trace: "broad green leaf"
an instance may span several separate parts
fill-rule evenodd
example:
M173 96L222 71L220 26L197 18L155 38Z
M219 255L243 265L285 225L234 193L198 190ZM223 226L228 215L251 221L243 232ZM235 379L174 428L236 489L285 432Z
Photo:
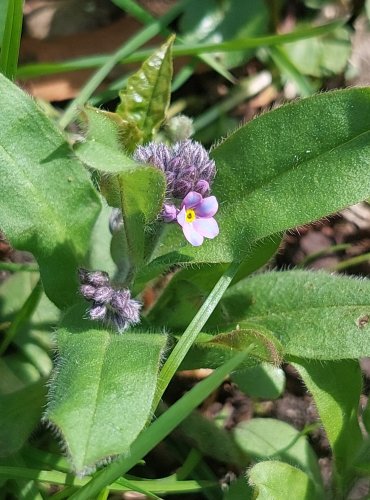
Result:
M233 357L236 351L244 351L253 346L249 356L242 365L243 368L253 366L258 362L266 361L277 365L281 363L283 354L283 350L279 341L267 329L247 326L242 329L237 329L226 334L213 335L201 334L200 333L181 365L180 369L215 368Z
M339 493L344 494L350 486L354 476L353 463L360 449L362 442L362 436L358 421L358 411L362 386L362 377L358 361L346 360L325 362L292 358L293 365L298 371L308 389L312 395L319 413L320 419L325 429L328 439L333 451L335 468L336 484Z
M40 374L34 366L26 360L24 356L20 354L13 354L0 358L0 393L4 395L13 393L20 390L26 386L37 382L40 378Z
M368 19L370 20L370 0L366 0L365 3L365 8Z
M109 219L113 210L104 202L101 211L92 231L90 247L88 257L89 269L102 270L113 276L116 270L116 267L110 255L110 249L112 237L109 228Z
M33 383L26 385L22 388L6 394L0 394L0 456L5 456L10 455L18 451L26 441L40 419L45 402L46 388L44 378Z
M156 386L160 361L167 338L161 334L133 333L117 334L92 326L89 322L80 320L80 325L72 328L78 314L83 312L78 309L70 313L58 333L58 347L59 359L49 395L49 403L45 418L60 432L65 443L73 466L76 471L83 473L112 456L120 454L128 454L132 443L151 417L153 399Z
M180 30L184 35L184 39L188 42L196 42L219 43L228 40L232 40L245 39L266 33L268 28L268 11L265 3L261 0L255 0L252 2L247 2L243 0L228 0L221 2L214 0L203 0L200 2L193 0L189 4L180 20ZM245 51L225 52L221 52L217 55L217 59L227 68L231 68L239 65L246 61L254 55L256 49L250 49Z
M344 26L323 36L299 41L286 45L285 49L290 58L302 74L320 77L326 77L338 74L344 71L351 53L351 44L349 31Z
M230 486L224 494L223 496L223 500L253 500L253 492L247 481L245 477L241 477L232 482Z
M116 111L122 119L135 126L141 131L141 142L145 143L149 141L165 119L165 114L169 105L171 91L172 67L172 47L175 36L171 36L159 49L146 60L138 71L129 78L125 89L119 93L121 101Z
M319 500L325 498L322 496L318 496L313 484L308 475L303 472L299 469L288 464L273 460L269 461L261 462L248 471L249 480L250 484L254 486L255 490L255 494L254 498L257 500L286 500L289 498L296 500Z
M190 444L203 454L212 458L222 463L231 464L235 465L239 467L248 465L248 459L241 449L236 443L231 433L225 429L218 427L215 422L204 417L199 412L195 412L184 420L180 427L181 432L185 435L186 439L190 441Z
M239 389L251 397L255 398L270 399L275 399L282 395L285 387L285 376L284 371L280 368L267 363L263 363L256 366L237 371L231 375L231 379L237 384Z
M2 111L0 119L0 173L5 190L0 199L0 227L15 248L32 252L38 262L45 291L49 298L61 308L75 301L77 284L76 270L83 260L88 248L91 230L100 208L99 200L87 173L72 156L68 145L61 133L45 116L39 109L33 100L4 77L0 75L0 107Z
M123 246L122 251L127 249L131 265L135 268L140 268L147 255L151 253L151 245L148 245L150 233L153 233L153 224L156 220L163 203L166 186L164 174L157 168L145 165L140 165L121 150L118 140L119 132L114 123L110 119L93 109L88 109L86 113L88 120L88 140L76 146L75 151L80 160L95 173L102 192L110 206L118 208L122 211L124 224L123 229L127 243Z
M157 326L165 326L176 332L184 331L211 290L228 266L227 264L202 265L195 269L189 268L177 273L172 279L147 317L150 323ZM280 242L280 237L275 237L262 242L257 246L250 249L232 282L236 283L261 267L268 261L277 250ZM150 265L143 268L136 281L136 286L141 283L145 286L151 267Z
M11 340L24 355L39 371L42 376L47 377L51 371L52 365L50 354L52 347L52 333L59 320L60 312L54 304L47 298L45 294L42 294L37 306L28 319L18 326L15 337ZM0 285L0 316L5 323L9 322L11 324L15 316L27 300L36 284L38 277L37 273L20 272L11 276Z
M271 331L281 343L286 354L309 358L330 360L361 357L370 355L369 317L370 305L366 298L370 296L370 281L365 279L361 280L348 277L331 275L321 272L299 271L288 271L284 272L271 272L254 276L243 281L229 289L206 325L203 331L227 331L239 325L242 330L244 322L250 326L251 324L260 325Z
M153 256L158 258L198 262L226 262L241 260L252 244L268 236L322 217L369 197L370 187L368 180L370 160L370 88L358 88L324 93L289 104L262 115L240 128L214 149L211 154L216 163L217 173L212 189L219 202L220 208L215 217L219 223L220 234L212 240L208 240L200 247L193 247L186 242L180 227L168 224L164 235Z
M283 461L301 469L313 480L319 492L322 487L322 483L317 459L306 437L290 425L284 422L275 419L267 418L255 418L240 423L234 428L233 432L236 442L245 453L254 460L258 461L271 459Z
M25 358L21 353L0 357L0 457L15 453L21 448L33 430L40 418L45 404L45 388L46 380L40 377L40 372L30 363Z

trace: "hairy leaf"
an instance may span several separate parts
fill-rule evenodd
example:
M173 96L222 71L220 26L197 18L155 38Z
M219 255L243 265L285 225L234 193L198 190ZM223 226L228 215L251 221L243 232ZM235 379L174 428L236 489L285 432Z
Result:
M188 353L183 362L180 369L211 368L216 368L233 357L236 351L243 351L253 345L250 355L241 366L246 367L252 366L259 362L266 361L277 365L281 363L283 354L283 350L281 344L269 331L262 327L261 328L247 325L242 329L237 329L226 334L212 335L200 334Z
M119 131L114 123L103 114L93 109L87 109L85 112L88 119L88 140L76 146L75 150L78 157L95 173L102 192L110 206L121 209L124 223L123 228L126 240L126 245L132 266L138 268L142 265L147 253L148 240L147 235L153 232L153 225L162 207L166 186L164 174L158 169L147 165L140 165L122 151L119 142Z
M92 326L89 322L80 320L79 326L73 326L75 316L82 311L75 309L65 320L65 327L58 331L58 345L59 359L49 395L49 404L45 416L60 432L65 442L73 466L76 471L84 473L109 457L120 454L128 454L132 443L150 418L161 356L167 339L163 334L127 333L120 335Z
M358 361L350 360L332 361L323 363L319 361L293 358L293 363L313 397L333 452L335 466L334 471L339 497L349 489L354 476L353 463L362 445L362 436L358 421L358 411L362 386L362 377Z
M158 326L165 326L173 331L180 332L184 331L196 313L208 294L226 269L228 264L206 264L194 269L190 268L178 272L172 279L147 317L148 321L152 324ZM262 242L257 246L250 249L240 266L238 272L231 283L236 283L261 267L269 260L276 251L280 242L280 237L275 237ZM151 265L143 268L137 279L136 287L141 282L144 286L147 281L142 278L148 278L148 274L151 270Z
M211 155L216 162L217 173L212 190L219 202L220 208L215 217L219 223L220 234L212 240L208 240L200 247L193 247L187 243L180 228L175 225L168 225L166 232L153 258L200 262L226 262L241 260L252 244L262 238L322 217L366 198L370 195L368 176L370 161L370 88L358 88L331 92L303 99L264 114L238 129L223 142L213 149Z
M254 276L239 283L228 290L217 309L204 328L204 331L227 331L235 328L238 323L243 329L243 323L260 325L270 330L282 344L286 354L315 359L335 359L356 358L370 355L370 338L369 333L370 301L366 299L370 293L370 281L329 275L322 272L298 271L289 271L285 272L271 272Z
M73 157L67 143L59 131L37 106L33 100L4 77L0 75L0 174L5 188L0 199L0 226L11 243L16 248L32 252L38 262L45 291L49 298L61 308L75 301L77 284L76 271L84 258L88 248L91 230L100 209L99 199L86 171Z
M322 487L322 483L317 459L306 437L302 435L290 425L285 422L269 418L253 418L253 419L239 423L233 431L236 442L245 453L255 460L274 459L283 461L302 469L316 484L319 491Z
M299 469L288 464L278 461L273 460L259 463L248 471L249 481L255 488L255 500L284 500L291 498L297 500L322 500L324 495L318 496L313 483L307 475Z

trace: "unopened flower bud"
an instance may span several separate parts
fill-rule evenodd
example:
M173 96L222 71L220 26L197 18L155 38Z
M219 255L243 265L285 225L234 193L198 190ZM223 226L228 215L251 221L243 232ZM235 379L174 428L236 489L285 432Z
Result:
M89 311L89 315L92 320L104 320L107 313L107 307L103 305L94 305Z
M113 295L114 291L111 286L104 286L96 288L96 290L93 298L95 302L102 303L106 303L110 301Z
M108 274L102 271L98 271L90 272L84 269L79 269L79 275L80 279L83 284L79 288L84 298L92 302L92 305L89 311L89 317L93 320L99 320L116 327L120 333L130 326L140 322L140 310L142 306L139 302L131 298L130 291L126 289L118 290L114 289L110 283Z
M96 289L95 287L91 285L86 284L80 286L80 291L83 297L87 299L88 300L93 300L95 295Z
M169 138L174 142L183 141L190 138L193 133L194 133L193 122L190 118L185 115L181 114L176 116L175 116L168 121L166 127Z
M203 196L207 196L205 195L209 194L210 188L209 183L205 180L200 180L196 183L195 187L195 191L202 195Z
M176 208L174 205L164 204L161 214L162 217L165 222L170 222L176 220L177 214L179 210L177 209Z

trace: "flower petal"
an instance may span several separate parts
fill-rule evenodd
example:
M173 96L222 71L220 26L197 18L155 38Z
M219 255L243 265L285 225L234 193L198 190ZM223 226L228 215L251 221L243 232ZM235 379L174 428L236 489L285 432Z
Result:
M204 239L202 235L196 231L195 226L194 228L194 223L185 223L183 227L183 232L185 237L191 245L195 246L199 246L203 243Z
M211 217L207 218L197 218L192 224L195 231L202 236L212 239L219 234L219 228L217 223L215 219Z
M187 194L182 202L181 207L185 207L186 209L195 207L201 202L203 198L201 194L200 194L196 192L192 191Z
M178 212L177 219L178 223L183 227L185 227L183 226L189 223L186 220L186 209L184 206L179 213Z
M199 205L195 208L195 212L197 216L198 217L203 218L207 218L211 217L216 214L216 213L218 209L218 204L217 200L215 196L211 196L203 199Z

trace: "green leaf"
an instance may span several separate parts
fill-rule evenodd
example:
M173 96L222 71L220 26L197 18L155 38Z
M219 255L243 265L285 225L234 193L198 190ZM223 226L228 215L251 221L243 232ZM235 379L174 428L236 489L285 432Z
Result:
M0 7L5 8L6 10L5 25L1 26L0 30L0 34L2 34L1 42L0 65L0 72L10 79L14 79L17 69L21 34L22 30L23 10L23 0L10 0L3 5L5 3L0 1Z
M109 220L112 210L106 203L103 203L102 209L96 222L92 232L88 258L88 264L90 269L95 269L102 270L113 276L116 270L116 266L110 255L110 249L112 237L109 228Z
M149 239L150 233L154 233L153 225L161 209L165 195L166 183L164 175L159 169L149 166L139 165L129 156L120 150L119 139L119 131L114 122L94 109L85 111L88 118L88 140L76 146L75 151L80 160L96 173L101 190L107 201L111 206L121 209L124 223L123 229L125 234L128 252L132 267L140 268L151 249Z
M180 20L180 29L183 34L186 42L193 42L218 43L229 40L247 39L267 32L268 26L268 11L266 6L262 0L255 0L252 2L246 2L243 0L227 0L220 3L216 0L203 0L200 2L193 0L188 6ZM230 53L220 52L217 58L226 68L231 68L239 65L246 61L254 55L255 51L256 50L252 49Z
M43 293L34 311L30 310L31 315L28 318L24 317L17 325L16 332L16 336L11 338L13 343L38 370L42 376L47 377L52 369L52 362L49 354L52 348L52 344L51 333L55 328L59 320L60 311L56 307ZM11 276L0 285L0 316L2 321L12 324L21 307L25 304L33 289L36 284L38 277L37 273L20 272Z
M232 434L225 429L218 427L215 422L204 417L200 413L194 412L182 423L180 428L182 432L190 442L190 444L198 450L204 455L208 456L222 463L231 464L241 467L242 465L247 466L248 460L246 456L234 441Z
M286 462L297 467L306 473L315 482L318 492L322 487L322 482L317 459L306 437L287 423L275 419L267 418L255 418L239 423L234 429L234 436L236 442L242 450L254 460L259 461L269 459L273 459Z
M299 469L285 463L271 460L266 462L261 462L248 471L249 481L255 488L256 491L255 500L285 500L289 498L296 500L320 500L324 496L318 496L313 484L308 475L303 472Z
M285 386L285 375L282 369L267 363L262 363L262 364L242 370L239 370L232 374L231 378L233 382L237 384L239 389L251 397L255 398L270 399L276 399L283 394Z
M314 399L321 421L324 426L328 439L333 451L335 468L334 472L336 479L337 494L341 497L349 488L354 477L353 464L362 444L362 436L358 421L358 411L362 386L362 377L358 361L346 360L327 362L323 363L319 361L292 358L293 365L298 371L304 382Z
M227 267L227 264L202 265L195 269L190 268L180 271L173 277L146 318L152 325L165 326L173 331L179 332L184 330L195 315L206 297ZM236 283L261 267L269 260L276 251L280 243L280 238L271 238L250 249L232 282ZM136 280L135 286L144 286L148 280L152 266L143 267ZM163 272L163 268L159 268L159 272Z
M33 100L4 77L0 75L0 107L2 111L0 119L0 174L6 189L0 200L0 226L11 243L15 248L32 252L38 262L45 291L49 298L61 308L75 301L77 284L76 269L81 263L87 251L92 227L100 208L99 200L87 173L73 157L67 143L59 131L46 117L37 106Z
M40 372L30 363L25 358L21 353L0 357L0 456L6 456L14 453L20 449L31 433L41 417L42 409L45 403L45 379L40 377ZM4 310L8 307L4 306Z
M308 358L332 360L336 359L357 358L370 355L369 317L370 305L366 299L370 294L370 281L341 276L328 275L322 272L298 271L288 271L286 272L271 272L254 276L241 282L229 289L205 327L205 331L227 331L235 328L239 323L241 330L245 321L247 325L255 324L258 330L259 324L272 332L281 343L286 354Z
M158 129L165 118L165 114L169 105L171 92L172 66L172 47L174 40L174 36L171 36L159 49L144 62L139 70L128 79L127 86L119 93L121 101L116 111L122 119L136 126L141 132L141 142L145 143L151 140L154 134Z
M286 45L285 50L295 65L302 74L320 77L328 77L343 72L346 66L351 53L351 43L349 30L344 27L341 27L336 30L323 36L294 42Z
M5 27L6 18L8 5L9 0L0 0L0 50L3 40L3 38Z
M142 432L133 444L129 455L120 456L118 459L92 478L93 479L70 498L77 500L87 500L95 497L97 493L127 472L135 465L151 450L167 436L213 391L221 384L225 377L236 368L247 357L248 353L237 353L233 358L213 372L210 376L200 382L175 403L146 429Z
M247 481L245 477L241 477L234 481L233 481L228 489L223 496L223 500L253 500L253 492Z
M46 389L45 384L45 380L41 379L39 381L26 385L22 388L12 392L4 394L0 394L0 456L6 456L17 452L23 445L40 419L45 401Z
M132 443L150 418L160 362L167 339L165 335L159 334L135 333L115 334L105 330L90 326L89 322L80 320L80 326L72 326L78 315L82 313L79 308L67 315L64 322L65 326L58 333L58 345L59 359L49 395L50 399L45 418L60 432L65 442L74 469L80 473L84 473L109 457L121 454L128 454Z
M233 357L235 351L244 351L251 348L250 355L252 359L246 359L244 367L254 366L257 362L265 361L276 364L280 364L282 360L283 352L282 346L276 338L267 330L263 328L246 325L244 329L237 329L226 334L212 335L200 334L182 363L180 369L215 368Z
M153 257L196 262L229 262L233 260L241 260L252 244L268 236L322 217L369 197L370 191L368 176L370 161L370 88L359 88L330 92L303 99L262 115L240 128L212 151L211 155L216 162L217 173L212 189L219 202L220 208L216 216L221 232L214 240L208 240L200 247L193 247L187 243L180 228L175 225L169 225Z

